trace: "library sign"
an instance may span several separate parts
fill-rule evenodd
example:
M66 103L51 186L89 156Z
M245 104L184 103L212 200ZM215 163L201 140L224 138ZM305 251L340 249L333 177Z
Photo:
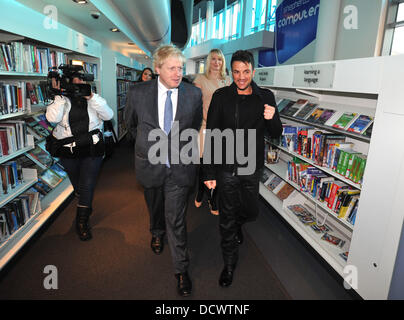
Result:
M335 73L335 63L328 64L323 64L304 66L294 66L294 73L293 86L296 87L321 88L333 88L334 79Z
M274 83L275 68L261 68L257 70L256 69L254 80L259 86L272 86Z

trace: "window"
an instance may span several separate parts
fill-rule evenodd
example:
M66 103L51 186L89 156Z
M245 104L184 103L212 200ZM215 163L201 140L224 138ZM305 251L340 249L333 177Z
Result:
M389 8L388 13L386 25L383 53L385 55L391 55L404 54L404 0L390 0Z
M251 33L261 31L265 29L270 31L274 31L275 23L275 15L277 3L277 0L253 0L252 13L251 18L252 16L251 25Z
M223 9L219 11L214 14L211 22L212 24L212 33L211 31L212 38L219 39L224 39L231 40L239 38L241 33L241 25L242 13L240 9L240 1L235 1L226 8L226 11ZM206 30L206 18L194 24L192 28L191 41L189 42L189 46L192 46L200 44L205 41L209 40L211 39L207 39ZM227 21L224 24L224 18Z

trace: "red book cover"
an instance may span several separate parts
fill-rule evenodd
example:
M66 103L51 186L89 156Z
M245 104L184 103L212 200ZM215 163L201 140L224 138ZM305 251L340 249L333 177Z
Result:
M3 151L3 155L8 155L9 153L9 148L7 134L6 130L0 130L0 141L2 148Z
M27 89L28 95L30 99L32 104L38 104L38 101L36 95L35 97L35 92L33 86L30 82L27 82L26 87L27 85Z

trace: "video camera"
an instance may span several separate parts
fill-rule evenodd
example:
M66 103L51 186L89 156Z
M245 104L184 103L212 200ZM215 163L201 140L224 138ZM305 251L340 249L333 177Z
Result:
M47 86L49 94L49 96L53 99L55 95L60 95L72 97L82 97L91 95L91 84L77 84L73 83L73 78L78 78L84 81L94 81L94 75L92 74L84 73L83 66L79 65L72 65L62 64L58 67L51 68L48 74ZM53 87L52 83L52 79L54 79L61 84L60 85L59 89Z

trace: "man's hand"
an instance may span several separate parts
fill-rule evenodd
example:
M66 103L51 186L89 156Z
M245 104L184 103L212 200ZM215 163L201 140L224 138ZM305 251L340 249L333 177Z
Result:
M276 109L274 107L270 106L267 104L264 105L265 108L264 113L264 117L266 120L270 120L273 119L273 118L275 114Z
M211 181L206 181L204 182L208 189L215 189L216 187L216 180L209 180Z

